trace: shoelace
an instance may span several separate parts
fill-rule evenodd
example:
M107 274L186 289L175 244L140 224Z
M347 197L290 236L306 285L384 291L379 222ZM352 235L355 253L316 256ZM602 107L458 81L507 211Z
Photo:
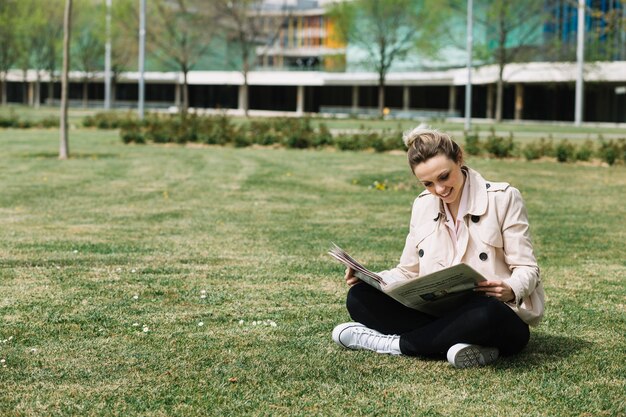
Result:
M355 344L360 347L378 352L391 352L391 343L398 336L394 335L385 335L374 332L370 329L360 328L352 329L355 333Z

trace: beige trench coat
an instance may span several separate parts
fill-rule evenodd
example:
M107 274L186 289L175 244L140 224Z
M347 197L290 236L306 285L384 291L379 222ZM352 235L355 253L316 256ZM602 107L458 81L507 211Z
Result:
M503 280L510 286L515 294L515 300L507 304L512 308L523 321L531 325L538 325L544 313L544 293L540 279L540 275L530 238L527 212L520 192L509 184L486 181L477 171L467 168L469 187L468 214L464 217L469 233L467 245L461 258L461 262L468 264L490 280ZM442 200L425 190L414 201L409 231L400 261L396 268L379 273L390 282L418 277L452 265L454 254L454 244L445 224L445 213Z

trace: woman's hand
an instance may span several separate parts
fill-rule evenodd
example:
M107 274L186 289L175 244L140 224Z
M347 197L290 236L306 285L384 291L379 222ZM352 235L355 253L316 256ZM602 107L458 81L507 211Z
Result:
M348 267L345 272L345 280L347 284L347 285L352 286L358 283L360 280L354 276L354 271L352 268Z
M515 300L515 295L513 291L509 285L503 281L499 280L495 280L493 281L483 281L478 283L474 291L483 293L484 294L495 298L503 302L511 302Z

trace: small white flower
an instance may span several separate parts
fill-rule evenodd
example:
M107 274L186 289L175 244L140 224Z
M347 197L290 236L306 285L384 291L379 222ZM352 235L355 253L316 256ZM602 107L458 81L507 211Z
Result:
M269 322L271 323L269 323L271 327L277 327L277 324L275 322L271 321Z
M200 290L201 294L206 294L206 290L201 290L201 292Z
M73 253L76 254L78 253L78 250L73 250Z
M139 323L135 322L135 324L134 322L132 326L137 327L139 326Z
M252 324L254 326L258 325L257 324L257 321L253 321Z
M206 297L206 294L203 294L199 297L202 299L206 299L207 295Z
M199 322L198 325L199 327L200 325L200 327L204 325L204 323L203 322Z
M131 273L135 273L136 271L136 269L132 269L131 272Z
M149 332L149 328L146 326L143 327L143 332L145 333Z
M136 300L140 297L138 295L134 295L132 298Z
M37 352L37 349L35 348L31 348L30 351L30 353L34 353L33 354Z
M240 319L242 320L239 320L239 325L243 325L244 324L244 320Z
M11 341L13 338L13 336L10 336L8 339L8 341Z
M5 363L5 359L0 359L0 363Z

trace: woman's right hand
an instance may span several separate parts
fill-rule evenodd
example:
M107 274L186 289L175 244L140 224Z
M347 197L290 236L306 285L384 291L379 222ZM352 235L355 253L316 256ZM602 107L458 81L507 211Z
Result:
M354 276L354 272L355 272L352 268L348 267L345 272L345 280L347 284L347 285L352 286L356 284L360 281L358 278Z

